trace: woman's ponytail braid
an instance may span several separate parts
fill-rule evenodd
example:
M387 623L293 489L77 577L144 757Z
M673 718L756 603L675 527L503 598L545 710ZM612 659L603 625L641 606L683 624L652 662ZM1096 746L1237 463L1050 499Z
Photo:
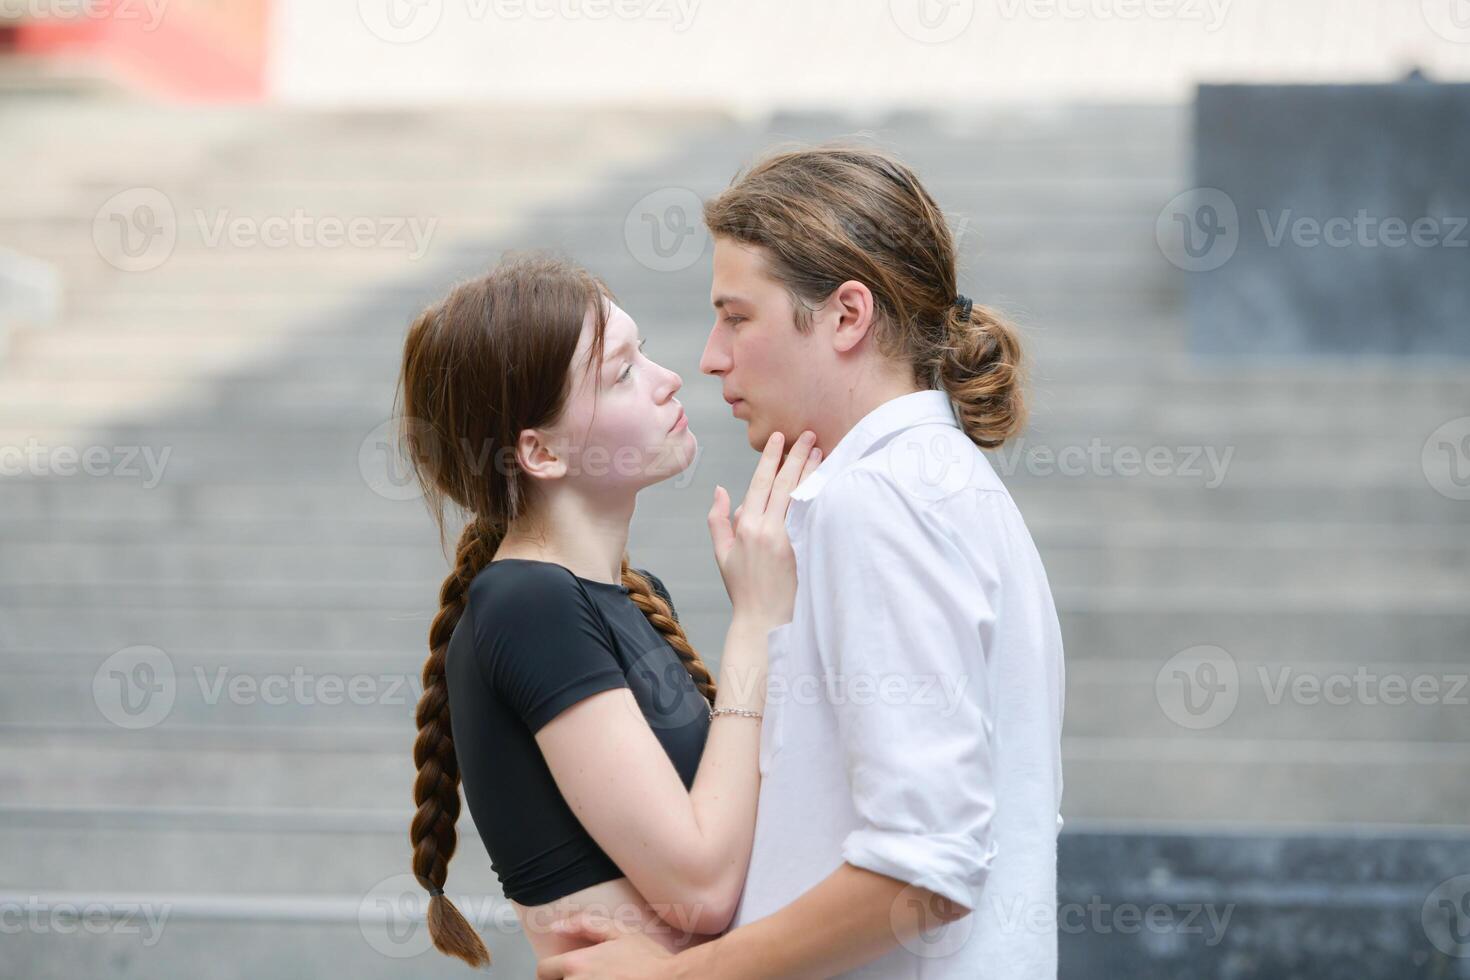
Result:
M413 749L417 772L413 795L417 808L410 829L413 871L419 883L431 892L427 920L432 941L439 950L477 967L490 963L490 955L480 936L444 892L448 863L457 846L456 824L461 810L459 770L452 735L445 667L448 643L464 611L470 582L492 559L502 534L482 519L474 519L464 528L456 549L455 565L441 587L440 609L429 630L429 653L422 672L423 690L416 709L418 735Z

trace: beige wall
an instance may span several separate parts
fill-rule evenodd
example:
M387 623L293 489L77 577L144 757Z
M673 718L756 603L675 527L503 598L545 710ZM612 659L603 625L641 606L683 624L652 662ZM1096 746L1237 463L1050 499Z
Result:
M1470 0L782 0L281 0L270 72L271 91L285 101L310 103L413 102L449 100L716 104L756 112L776 106L934 106L1064 99L1172 101L1186 97L1196 80L1389 80L1418 63L1440 78L1470 80Z

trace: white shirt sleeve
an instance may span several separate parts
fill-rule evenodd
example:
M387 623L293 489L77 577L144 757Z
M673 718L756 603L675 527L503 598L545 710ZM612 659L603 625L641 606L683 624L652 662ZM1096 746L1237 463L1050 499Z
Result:
M837 720L859 827L846 837L842 850L845 862L933 891L971 910L997 851L991 833L995 804L991 756L992 722L985 668L986 644L993 637L999 570L985 536L1006 533L998 521L984 525L994 506L991 493L966 489L945 503L914 497L884 473L854 467L825 488L810 516L804 575L810 576L813 630ZM956 530L941 509L957 504L963 511L965 539L983 543L966 558L956 545Z

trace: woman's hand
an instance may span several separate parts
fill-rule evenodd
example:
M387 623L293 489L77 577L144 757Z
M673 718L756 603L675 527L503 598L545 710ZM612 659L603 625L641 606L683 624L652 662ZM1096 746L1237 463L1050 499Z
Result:
M810 430L803 432L782 463L783 433L772 433L761 456L742 505L737 509L733 526L729 515L729 499L723 487L717 487L708 523L717 562L737 620L747 621L767 631L792 620L796 585L795 559L784 524L792 490L820 461L821 451L814 449L815 436Z

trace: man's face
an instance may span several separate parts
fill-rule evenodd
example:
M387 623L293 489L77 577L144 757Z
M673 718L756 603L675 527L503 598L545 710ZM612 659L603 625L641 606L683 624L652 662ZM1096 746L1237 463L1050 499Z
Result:
M793 302L785 287L767 272L762 248L719 237L715 239L711 301L715 309L715 321L700 361L700 371L720 379L725 400L740 399L733 404L733 414L746 422L748 440L752 449L761 450L772 433L781 430L788 446L819 416L831 351L820 343L820 329L804 335L797 332Z

